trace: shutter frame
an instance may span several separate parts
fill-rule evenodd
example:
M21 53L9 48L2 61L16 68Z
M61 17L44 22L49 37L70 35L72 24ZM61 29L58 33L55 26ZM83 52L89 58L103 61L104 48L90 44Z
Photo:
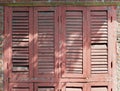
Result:
M116 24L115 26L116 22L114 21L115 22L111 22L111 17L112 15L115 21L116 17L115 14L116 16L115 8L116 10L115 6L110 6L106 7L90 7L89 10L101 10L105 11L103 10L107 11L108 17L107 15L108 23L108 74L91 74L91 79L96 79L96 81L99 81L99 79L102 79L106 81L110 78L111 79L112 79L111 74L114 74L110 72L114 71L111 69L116 69L114 68L111 68L111 64L112 60L114 63L116 61L116 57L114 56L115 57L109 56L117 53L116 52L116 42L117 44L116 40L115 35L116 37L116 32L115 34L116 28L115 30ZM113 31L111 27L115 27L113 29ZM114 66L115 67L116 64L113 64ZM114 36L114 38L110 37L113 36ZM113 32L114 30L114 34ZM97 76L99 77L96 77Z
M116 33L115 35L116 29L116 9L114 6L102 7L67 7L61 6L63 7L50 7L52 8L44 7L37 7L33 8L29 7L22 7L24 8L18 7L5 7L5 31L4 36L6 37L5 40L9 40L10 41L5 41L4 50L4 66L5 70L4 72L5 76L4 80L5 84L4 89L6 91L13 89L11 87L16 86L14 85L26 86L30 87L30 91L33 91L33 82L36 83L34 84L36 91L38 87L55 87L55 91L60 90L65 91L65 87L68 86L75 87L79 86L84 88L84 91L91 91L91 87L102 87L102 89L105 89L105 87L108 87L108 91L111 91L111 89L114 89L114 91L118 91L116 89L116 70L116 42ZM69 10L83 10L83 20L85 19L88 20L84 22L83 27L83 39L84 37L83 44L84 49L83 52L83 59L85 63L83 67L83 72L86 72L81 75L64 76L64 67L65 67L63 63L65 61L63 57L66 55L62 56L61 55L66 52L64 43L65 39L65 12L65 11ZM37 67L37 61L38 61L36 56L37 54L38 56L36 47L37 45L37 26L37 12L40 11L54 11L55 13L55 24L58 26L55 26L55 30L54 34L55 34L54 38L55 44L54 42L55 48L55 66L54 64L55 74L53 75L48 75L48 77L50 77L54 76L52 80L50 79L44 80L38 79L46 75L39 75L37 72L36 65ZM16 11L21 12L21 10L30 12L29 13L29 21L33 21L34 22L29 22L29 49L33 49L29 51L29 55L30 59L29 64L30 70L28 75L22 76L24 74L20 74L18 79L14 79L18 76L11 72L12 62L12 35L12 11ZM108 66L109 64L108 70L108 74L91 74L91 68L92 70L91 62L90 58L91 58L90 54L91 54L90 44L91 34L90 14L91 10L102 10L108 12L108 61ZM24 77L28 79L29 80L24 80L22 81L20 80ZM79 83L86 83L81 85ZM112 66L111 68L111 64L112 62ZM25 84L22 82L26 82ZM87 54L87 59L86 57ZM78 85L75 84L77 83Z
M33 17L33 13L31 12L33 12L32 8L24 7L23 8L17 7L9 7L9 11L10 13L8 17L9 20L10 18L9 22L10 21L8 24L9 30L10 28L9 33L9 37L10 35L9 41L10 43L9 44L10 50L8 52L10 53L9 58L10 60L8 64L9 66L10 64L9 69L9 78L10 82L13 82L22 81L20 80L25 81L23 80L21 79L24 78L24 77L28 79L27 81L29 81L29 79L33 77L33 69L31 63L32 65L33 49L32 51L33 47L33 44L29 42L32 42L33 38L33 30L31 26L30 26L33 22L32 23L32 18L30 17ZM12 14L14 11L19 12L28 12L28 19L29 23L28 28L28 33L29 31L28 37L29 41L28 39L28 44L29 52L28 50L29 54L28 52L29 60L28 59L29 70L27 75L26 75L18 73L12 72L13 65L12 62L12 50L13 52L12 47L12 39L15 39L11 37L13 37L12 34L13 28L11 27L15 25L12 25L12 18L15 16L11 16L14 14ZM7 19L6 22L8 21Z
M87 69L86 64L87 66L87 62L85 61L87 61L85 56L84 55L85 54L87 54L89 56L88 52L85 47L83 47L83 69L82 67L83 73L81 74L71 74L65 73L66 66L65 68L66 64L65 66L66 60L65 62L66 58L65 60L66 57L65 56L67 52L66 51L66 45L63 43L66 43L66 37L65 39L66 33L66 24L65 19L66 21L66 14L65 16L66 11L81 11L83 16L82 19L83 21L88 18L85 17L88 17L84 14L87 14L86 9L87 8L81 7L61 7L61 12L62 10L61 14L62 18L61 16L62 20L62 23L61 21L62 24L61 23L62 26L62 32L60 36L60 42L61 40L63 44L61 44L62 46L60 48L61 51L62 49L61 53L62 57L61 58L62 62L61 60L62 64L61 62L62 66L61 71L62 72L61 76L66 78L67 77L71 77L76 78L74 77L86 78L86 74L85 70ZM87 32L84 32L87 30L85 26L86 25L84 24L88 22L83 22L82 24L83 26L82 25L83 29L82 27L83 35L82 33L83 38L82 43L83 41L83 46L85 45L89 46L89 42L87 45L86 42L87 41L89 40L84 36L87 36Z
M40 7L35 7L34 10L34 18L35 16L34 23L35 21L34 30L35 28L34 37L34 49L35 47L34 52L35 55L33 56L35 56L34 61L35 65L34 63L34 70L35 72L34 77L40 78L38 77L44 77L41 79L37 79L41 82L52 82L50 81L55 82L59 81L57 80L58 78L58 72L59 74L58 70L59 68L58 69L59 65L58 67L59 63L58 59L59 61L58 56L58 46L59 48L58 44L59 46L58 35L58 13L57 15L58 11L59 13L58 8L54 7L49 7L51 8L46 7L42 7L38 8ZM53 44L55 49L54 50L54 62L53 60L54 64L54 73L52 74L47 74L49 73L44 74L40 73L39 75L38 71L38 67L37 69L38 65L38 55L37 57L38 53L38 43L37 45L38 40L38 34L37 33L41 31L38 31L38 25L37 20L38 22L38 15L37 17L38 13L39 12L54 12L54 18L53 16L54 20L54 24L55 24L53 32L54 34L53 38L54 40ZM37 46L37 49L36 47ZM43 79L45 80L42 80Z
M10 30L9 25L8 19L10 21L9 19L11 18L8 18L8 15L10 15L10 12L11 8L7 7L5 7L5 12L4 10L5 14L4 12L5 18L5 22L4 23L6 27L4 29L4 34L5 38L4 43L3 49L4 47L3 53L4 51L4 85L5 83L4 87L4 91L8 91L8 87L9 83L8 85L9 75L9 70L8 66L10 63L10 49L9 46L10 48L10 43L8 42L10 42L9 38L10 40L10 34L8 30L9 28ZM7 41L8 39L9 41ZM8 48L9 48L9 49L8 49Z

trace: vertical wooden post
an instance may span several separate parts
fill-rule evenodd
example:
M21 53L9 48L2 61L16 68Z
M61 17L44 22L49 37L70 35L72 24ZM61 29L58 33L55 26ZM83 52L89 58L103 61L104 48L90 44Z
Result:
M9 84L9 75L10 71L9 66L13 66L10 64L11 58L11 54L12 56L11 49L11 36L12 38L11 33L11 26L10 28L11 17L12 13L11 15L11 7L5 7L4 10L4 14L5 18L4 23L5 27L4 28L4 38L5 36L4 43L4 49L3 47L4 55L4 91L8 91L9 86L8 82Z

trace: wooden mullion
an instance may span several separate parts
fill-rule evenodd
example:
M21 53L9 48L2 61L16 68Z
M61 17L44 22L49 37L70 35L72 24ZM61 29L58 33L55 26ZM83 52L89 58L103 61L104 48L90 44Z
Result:
M33 67L34 60L33 62L34 55L33 57L33 51L34 47L33 49L34 40L33 42L34 38L33 36L34 34L34 30L33 32L34 28L33 24L34 26L33 22L34 23L33 18L34 16L33 15L34 11L33 13L33 8L29 7L29 77L32 78L33 76L33 71L34 73L33 69L34 65Z
M83 29L84 39L83 37L84 41L83 39L84 43L84 47L83 45L84 49L83 52L84 50L83 58L84 56L85 66L85 70L84 70L86 74L87 79L86 77L87 80L90 76L91 74L91 55L90 57L91 53L91 42L90 35L91 37L90 33L91 35L90 26L90 10L88 6L86 9L85 19L86 17L85 21L84 25L85 23L84 27L86 27L84 31Z
M38 44L37 46L38 38L38 20L37 22L38 18L37 14L38 8L36 7L34 7L34 60L33 58L34 62L34 68L33 66L34 72L34 77L37 77L38 75L37 71L38 73L38 61L37 63L38 57Z
M116 56L117 52L116 51L117 48L116 43L117 45L116 36L116 24L117 26L116 17L116 7L114 6L110 6L112 7L108 7L108 64L109 62L108 66L108 70L110 77L111 75L112 86L113 90L116 91L117 91L117 86L116 88L117 84L116 81L117 83L116 74Z
M113 6L112 8L113 14L112 12L113 19L112 17L113 21L113 25L112 23L113 27L112 28L114 32L113 35L114 36L113 40L114 44L113 53L114 54L113 57L113 67L112 65L113 69L112 67L113 71L112 69L113 73L112 71L112 76L114 80L113 81L113 85L112 83L113 87L111 90L117 91L117 72L116 74L117 68L116 69L117 65L116 67L117 56L116 58L117 54L117 39L116 41L117 35L116 34L117 22L116 9L117 11L116 6Z
M9 15L9 21L10 21L8 25L9 28L8 32L9 30L9 42L10 40L9 45L9 64L8 62L9 68L9 77L12 78L12 73L13 75L12 70L13 66L12 61L12 11L13 13L12 8L10 8L9 11L10 12Z
M9 83L9 79L10 69L9 71L10 68L9 67L13 65L10 65L10 61L12 61L10 59L11 55L10 51L11 53L11 35L10 30L11 32L10 26L10 22L8 21L10 21L12 17L11 16L11 12L12 12L10 7L5 7L4 10L5 14L4 12L5 20L4 18L5 23L4 21L5 26L4 31L5 40L4 41L4 45L3 50L4 48L3 52L4 50L4 85L5 83L4 87L4 91L8 91L8 84L9 86L8 81Z
M62 21L60 22L61 17L62 19L61 15L62 17L62 12L61 14L62 10L61 7L58 7L58 11L57 14L58 12L57 20L58 24L57 22L58 26L58 42L59 40L58 45L58 65L59 63L58 68L58 78L60 81L61 77L62 67L61 54L61 35L62 25Z
M55 8L55 21L54 19L55 25L55 29L54 34L55 32L55 38L53 39L55 39L54 43L55 47L55 55L54 53L55 57L55 66L54 71L55 69L54 73L55 71L55 82L59 83L57 82L59 82L58 76L59 78L59 24L58 20L59 12L59 8Z
M111 7L110 8L109 6L110 10L108 10L108 73L111 77L112 73L111 74L112 71L111 70L112 56L113 55L112 53L113 45L114 47L113 40L113 35L112 37L113 32L111 31L113 31L112 26L113 26L111 20L112 14L110 13L113 13Z
M65 37L66 29L65 27L66 25L65 26L66 22L65 20L67 19L65 19L66 15L65 17L66 7L62 7L61 11L62 17L61 15L62 21L61 25L62 23L61 28L60 32L59 30L60 36L60 46L61 44L60 48L61 52L60 51L61 55L61 60L62 68L60 69L62 69L61 73L62 71L61 75L63 76L65 72L66 68L65 65L66 67L66 60L65 55L66 57L66 51L65 53L66 49L66 44Z

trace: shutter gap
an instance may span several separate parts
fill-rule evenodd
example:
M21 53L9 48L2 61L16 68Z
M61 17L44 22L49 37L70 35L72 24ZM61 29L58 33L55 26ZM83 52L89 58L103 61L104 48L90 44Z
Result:
M108 43L91 43L91 45L106 45L107 47Z

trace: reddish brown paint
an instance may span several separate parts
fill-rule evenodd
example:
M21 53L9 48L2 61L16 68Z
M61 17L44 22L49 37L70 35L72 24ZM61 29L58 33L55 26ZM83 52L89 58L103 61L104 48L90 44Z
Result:
M11 13L8 12L10 11L9 8L10 7L5 7L5 12L4 10L5 14L4 12L5 20L4 25L8 27L5 27L4 32L5 39L4 42L4 85L5 83L4 87L4 91L8 91L8 87L9 83L8 85L9 76L8 78L9 72L8 68L9 56L9 50L11 50L7 48L9 48L9 41L8 41L10 37L10 35L8 29L9 29L8 24L8 19L9 19L7 15Z
M4 87L5 91L11 91L11 90L14 86L21 87L25 87L25 86L30 88L30 91L37 91L38 87L55 87L55 91L65 91L66 87L83 87L83 91L91 91L91 87L93 86L100 87L107 87L108 91L111 91L112 88L115 91L116 91L116 82L114 75L115 77L116 71L115 73L116 57L116 37L115 33L116 23L116 12L115 7L110 6L108 7L67 7L63 6L61 7L22 7L24 8L18 7L5 7L5 36L7 41L5 41L4 50L4 67L5 71L4 72L5 76L4 81L5 86ZM77 75L79 74L65 74L65 65L66 61L65 57L66 53L65 32L66 28L65 23L66 25L65 19L66 17L65 12L68 10L79 10L83 11L83 62L83 74ZM91 42L90 36L91 38L90 32L91 34L90 25L90 14L91 10L104 10L108 11L108 39L108 54L109 58L108 69L108 74L91 74L91 54L90 56L91 51L90 46L91 46L90 42ZM12 45L12 17L12 11L29 11L29 60L29 74L25 75L12 73ZM55 30L54 34L55 34L54 38L55 52L55 61L54 70L55 68L54 74L38 74L38 68L37 70L38 62L38 44L37 46L38 38L38 24L37 19L38 21L38 17L37 15L38 11L53 11L55 12L55 16L54 20L55 24ZM53 79L47 79L43 80L39 79L39 78L43 77L46 76L49 78L51 77ZM20 80L24 77L28 78L28 80ZM20 79L13 79L17 77L20 76ZM111 68L111 61L113 65ZM113 20L111 22L111 16Z

